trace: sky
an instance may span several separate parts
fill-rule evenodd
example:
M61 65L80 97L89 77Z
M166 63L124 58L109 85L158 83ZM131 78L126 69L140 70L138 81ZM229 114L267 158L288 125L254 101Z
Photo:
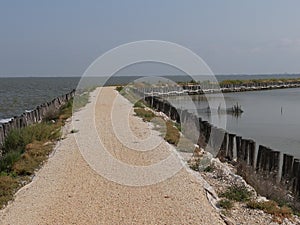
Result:
M15 0L0 0L0 76L80 76L94 60L109 50L122 44L140 40L160 40L173 42L188 48L200 56L209 66L215 74L255 74L278 73L300 73L300 0L250 0L246 1L234 0L153 0L149 1L141 0L30 0L23 1Z

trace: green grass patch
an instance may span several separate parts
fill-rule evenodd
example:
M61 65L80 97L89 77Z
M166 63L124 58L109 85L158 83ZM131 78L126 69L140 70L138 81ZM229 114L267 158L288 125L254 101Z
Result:
M245 202L249 200L252 196L252 195L251 191L247 190L247 188L243 186L234 185L230 187L224 192L219 195L221 197L227 198L227 199L240 202Z
M156 117L154 113L152 111L144 109L145 108L135 108L134 111L135 112L137 116L141 117L144 121L150 122L154 117Z

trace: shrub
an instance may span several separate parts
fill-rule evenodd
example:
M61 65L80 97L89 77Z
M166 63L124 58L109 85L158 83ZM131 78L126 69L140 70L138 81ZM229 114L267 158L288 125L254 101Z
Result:
M230 200L232 200L242 202L248 201L251 197L252 195L251 191L249 191L246 187L242 186L235 185L230 187L226 190L226 191L220 194L220 197L224 197Z
M10 172L14 163L19 160L21 156L21 152L19 151L12 151L3 155L0 161L0 171L3 172Z
M119 93L120 92L123 90L123 86L117 86L116 89Z
M229 210L233 207L233 202L227 199L223 199L219 201L218 204L220 207L224 209Z

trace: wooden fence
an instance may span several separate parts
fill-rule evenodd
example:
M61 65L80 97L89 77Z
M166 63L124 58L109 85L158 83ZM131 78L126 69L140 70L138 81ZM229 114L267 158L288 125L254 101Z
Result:
M200 135L196 141L201 147L204 144L199 141L205 142L207 151L214 151L215 155L222 161L226 161L233 164L238 168L237 172L246 179L247 182L254 186L263 185L267 182L277 188L289 192L298 197L300 196L300 160L295 158L291 155L285 154L281 157L282 153L262 145L257 146L256 142L253 140L244 138L235 134L230 133L214 126L207 121L203 121L194 114L185 110L176 108L167 101L161 98L149 96L144 99L152 108L163 112L173 120L182 124L180 125L187 124L192 128L190 130L196 129ZM187 134L183 131L185 136Z
M13 118L8 122L0 124L0 148L3 143L6 137L11 130L15 129L19 129L35 123L41 122L48 114L55 111L58 109L66 103L72 98L73 98L75 94L75 90L72 90L72 91L62 96L56 98L51 101L48 102L40 105L35 108L34 110L26 112L19 116L16 116Z

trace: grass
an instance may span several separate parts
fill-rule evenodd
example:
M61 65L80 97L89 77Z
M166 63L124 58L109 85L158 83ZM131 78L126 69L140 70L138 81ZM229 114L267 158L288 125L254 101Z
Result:
M284 206L279 206L275 201L269 200L271 201L260 202L254 201L250 201L247 203L247 207L253 209L257 209L262 210L266 213L270 214L274 216L274 220L280 222L285 218L289 218L291 217L293 212L292 209L287 206L283 205Z
M178 129L172 121L165 121L161 118L157 117L151 110L148 110L144 108L142 108L136 107L138 108L134 108L134 112L135 112L137 116L141 117L143 120L148 122L152 121L155 125L159 125L160 128L158 130L163 134L165 134L164 138L167 142L176 146L177 146L178 143L180 139L180 134Z
M56 141L61 137L61 126L65 125L65 120L72 115L73 103L71 99L68 103L61 107L61 109L56 112L52 112L47 115L41 123L37 123L17 130L10 131L3 144L2 149L2 155L0 159L0 208L6 205L8 201L12 200L15 192L21 185L21 183L25 183L30 180L30 176L41 166L53 149L54 143ZM83 104L84 100L80 102ZM54 124L52 120L55 120Z
M83 107L88 103L89 103L89 91L86 91L82 93L75 96L74 99L73 104L73 108L75 111Z
M230 200L241 202L244 202L249 201L252 196L252 195L251 191L247 190L247 188L243 186L234 185L230 187L224 192L219 195L220 197L224 197Z
M167 142L176 146L177 146L178 143L180 138L180 134L179 131L172 121L167 121L166 124L167 130L166 134L164 138Z
M5 175L0 175L0 208L13 198L13 196L17 187L19 186L18 180L15 178L11 176Z
M145 108L145 103L141 100L138 101L134 103L134 108Z
M135 108L134 111L135 112L137 116L141 117L144 121L150 122L152 119L156 117L155 115L152 111L148 110L147 110L144 108Z

